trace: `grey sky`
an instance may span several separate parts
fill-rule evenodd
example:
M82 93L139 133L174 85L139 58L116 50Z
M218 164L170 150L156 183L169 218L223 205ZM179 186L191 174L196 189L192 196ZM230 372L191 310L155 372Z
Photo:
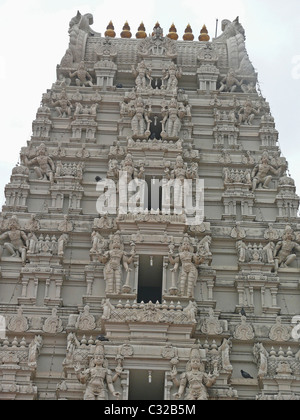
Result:
M79 9L83 13L94 13L94 30L103 34L109 21L113 21L117 35L121 32L123 25L127 19L134 35L139 25L143 21L149 34L157 20L166 32L174 21L181 40L186 26L190 23L196 39L203 24L207 25L210 35L214 38L216 18L234 20L238 15L246 31L246 44L250 59L258 72L262 92L270 104L280 136L280 143L283 154L288 158L291 173L300 189L300 149L299 145L300 103L300 0L210 0L206 2L179 0L150 0L143 2L136 0L123 1L97 0L82 1L72 0L10 0L6 1L0 0L0 14L2 18L0 33L1 38L0 65L1 99L0 112L2 139L2 147L0 159L0 205L3 200L3 189L9 181L12 168L17 163L21 147L26 145L32 133L32 123L43 94L56 81L56 66L60 61L69 45L68 28L69 22Z

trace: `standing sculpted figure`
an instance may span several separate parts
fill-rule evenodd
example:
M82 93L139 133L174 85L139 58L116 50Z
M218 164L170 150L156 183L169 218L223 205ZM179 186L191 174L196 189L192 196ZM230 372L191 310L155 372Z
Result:
M92 77L88 71L86 69L84 61L81 61L76 71L72 73L70 71L69 74L70 78L76 77L76 85L79 86L86 86L93 87L92 78Z
M179 388L177 393L174 394L176 399L181 399L183 396L186 389L185 400L208 400L209 397L208 392L208 388L212 387L215 383L218 376L217 368L215 366L213 374L207 374L205 371L205 366L201 359L201 355L198 346L194 346L191 351L190 355L190 359L188 363L187 362L186 372L181 375L179 381L177 378L177 370L175 364L171 376L171 377L175 386Z
M17 257L21 256L23 264L27 263L26 262L26 256L27 252L26 248L26 244L28 240L27 236L24 232L20 230L19 222L16 216L14 216L9 220L8 227L9 230L1 235L0 237L0 241L8 239L10 242L4 242L4 248L9 252L12 257ZM3 249L1 246L0 258L2 257Z
M275 257L276 268L280 267L285 268L292 264L296 260L297 256L294 252L296 251L300 252L300 246L295 240L295 235L291 227L287 226L283 235L282 240L277 243L274 253Z
M173 97L167 106L165 102L163 102L162 107L162 112L163 120L161 121L162 125L162 132L161 134L162 138L168 137L173 138L177 138L181 129L181 125L182 125L181 121L186 115L186 109L183 104L177 102L177 100Z
M183 243L179 249L179 254L174 257L170 250L169 257L169 261L175 267L170 271L175 273L177 272L181 262L181 272L179 276L179 287L180 295L188 297L194 300L194 291L197 281L198 275L198 271L196 265L201 263L201 260L198 255L194 253L194 247L191 243L189 237L186 235L184 238Z
M101 263L105 264L104 272L104 276L106 283L106 294L121 294L122 272L122 264L126 271L129 278L131 270L129 267L135 255L133 253L129 258L124 251L124 245L122 244L121 237L118 231L111 239L108 251L98 257Z
M35 165L34 170L39 180L43 180L44 179L49 180L52 184L54 180L55 166L55 165L52 159L48 154L47 152L47 148L43 142L38 148L37 151L36 157L30 160L27 160L26 163L28 166Z
M133 136L139 137L140 136L145 136L149 137L151 133L150 130L150 126L152 121L150 120L151 110L151 104L145 102L142 98L143 97L138 97L135 101L130 102L130 109L129 113L132 117L131 125L133 133Z
M168 69L163 70L162 87L162 89L167 89L165 90L169 91L175 95L177 94L178 80L182 75L182 69L178 69L175 63L172 62Z
M108 390L115 398L120 399L121 394L118 392L116 392L113 384L121 374L121 369L113 376L112 371L106 367L107 363L105 356L104 347L102 343L97 343L91 365L88 369L82 371L81 366L75 367L75 371L78 379L80 383L86 385L86 388L84 396L84 401L99 401L108 399Z
M133 65L132 67L132 71L133 73L136 78L135 82L136 84L137 92L139 92L146 89L151 88L152 79L151 76L151 70L147 68L145 62L143 61L138 64L136 70Z
M279 175L281 170L281 168L277 170L272 166L269 163L269 159L267 155L263 155L261 162L257 165L255 167L252 172L252 177L253 181L252 190L254 191L256 190L258 186L262 185L262 188L267 189L268 189L270 183L272 179L272 175L269 175L270 172L275 175Z

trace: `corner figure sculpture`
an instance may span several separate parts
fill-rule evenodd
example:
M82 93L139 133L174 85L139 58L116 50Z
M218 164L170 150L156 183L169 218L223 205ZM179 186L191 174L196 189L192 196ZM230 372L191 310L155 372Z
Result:
M275 258L276 269L280 268L285 268L289 266L296 260L297 256L294 252L296 251L300 252L300 245L295 242L295 235L291 227L287 226L281 240L277 244L274 252Z
M52 106L56 109L59 118L67 118L71 117L72 109L72 105L68 98L68 96L66 92L66 89L64 88L61 93L59 97L56 101L52 101Z
M116 373L113 378L111 371L106 367L107 362L105 358L105 354L104 347L102 343L97 343L95 350L94 356L92 360L91 367L85 370L81 370L80 366L74 368L77 375L79 382L86 386L84 397L84 401L99 401L108 399L108 390L115 398L120 399L121 394L118 392L116 392L113 384L117 379L120 376L121 370Z
M186 372L181 375L179 381L177 378L177 371L176 366L174 366L171 375L174 385L178 387L178 392L174 394L176 399L181 399L183 396L186 389L185 400L200 400L204 401L209 399L208 388L212 387L215 383L218 376L217 368L215 366L213 374L209 374L205 373L205 365L201 359L201 355L198 346L194 346L191 350L189 363L187 363Z
M270 171L273 174L278 176L280 174L281 168L277 170L274 167L269 164L269 158L265 155L262 156L261 162L257 165L255 167L252 172L252 176L253 180L252 190L255 191L261 184L263 189L268 189L269 185L272 180L272 175L269 175Z
M27 236L24 232L20 230L19 222L16 216L14 216L9 220L8 227L8 231L4 233L0 236L0 241L8 239L11 242L5 242L4 247L9 253L13 257L17 257L21 256L23 264L27 263L26 262L26 258L27 252L26 244L28 240ZM3 247L0 247L0 261L3 253Z
M47 148L43 142L38 148L36 157L30 160L29 161L26 157L26 162L27 166L35 165L34 170L39 180L49 180L52 184L54 181L55 165L52 159L47 153Z
M242 85L243 81L241 83L236 77L233 69L230 69L229 73L221 80L221 88L220 86L219 92L234 92Z
M129 290L129 281L131 269L129 267L135 255L134 252L129 258L124 251L124 246L122 243L120 235L118 231L112 238L109 247L109 251L106 252L98 257L101 263L105 264L104 271L104 276L106 283L106 294L120 294L122 290L122 264L127 273L127 277L125 285ZM128 292L126 289L125 293Z

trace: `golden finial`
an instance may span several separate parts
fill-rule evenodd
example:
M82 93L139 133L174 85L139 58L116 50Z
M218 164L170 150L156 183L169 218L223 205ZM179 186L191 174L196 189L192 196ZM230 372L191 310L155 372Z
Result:
M203 24L203 26L200 32L199 41L204 41L206 42L210 40L210 36L208 35L208 31L205 24L204 26Z
M126 21L123 27L123 29L120 35L121 35L121 38L131 38L132 36L132 35L130 31L130 27L127 21Z
M183 40L188 41L192 41L194 40L194 36L192 32L192 30L190 24L188 24L185 30L185 34L183 36Z
M175 23L173 23L170 28L169 30L169 34L166 36L170 38L170 39L177 40L178 38L177 30L174 24Z
M143 39L147 37L146 30L144 25L142 21L138 29L138 32L136 34L136 38L139 39Z
M107 37L111 37L114 38L116 35L112 21L110 21L106 29L107 29L105 33L106 38Z

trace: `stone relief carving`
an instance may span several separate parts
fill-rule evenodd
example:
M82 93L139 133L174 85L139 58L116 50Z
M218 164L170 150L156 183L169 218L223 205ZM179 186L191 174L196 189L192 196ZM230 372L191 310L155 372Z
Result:
M284 233L280 241L276 245L274 253L275 260L276 264L276 268L285 268L289 266L296 260L297 256L294 251L300 252L300 245L296 242L296 238L295 234L293 230L290 226L286 226Z
M124 250L124 245L121 236L118 231L117 233L111 236L109 244L109 250L103 253L98 256L100 262L105 265L104 270L104 276L106 284L106 294L115 294L128 293L131 291L130 282L130 274L132 270L129 267L133 260L135 256L135 251L129 257ZM122 289L122 265L128 275Z
M106 299L103 303L103 314L102 319L117 323L122 322L161 323L192 325L196 323L196 310L194 302L190 302L188 306L183 310L179 301L176 306L173 301L169 305L165 300L161 305L159 302L155 303L151 302L147 303L141 302L139 305L136 301L131 305L128 301L124 306L121 301L116 306L112 305L109 299Z
M271 165L269 161L269 157L268 153L264 153L260 161L255 167L253 170L251 175L253 180L252 190L255 191L260 185L264 189L268 189L270 184L272 180L272 175L268 175L271 173L276 176L279 176L281 172L281 168L277 169L276 169Z
M75 367L75 371L77 375L78 380L81 384L85 385L85 389L84 400L88 401L99 400L108 400L108 390L115 398L120 399L121 396L119 392L116 392L113 384L117 379L121 375L119 370L113 377L112 371L108 369L107 365L107 361L105 357L105 348L101 343L97 343L95 348L93 357L91 361L91 366L87 369L82 369L79 365Z
M272 341L282 342L289 341L289 340L291 336L290 332L290 328L287 326L282 324L281 319L281 317L277 317L275 325L272 326L270 330L269 337Z
M96 328L96 324L94 316L90 314L90 308L87 304L87 306L85 306L83 311L79 316L75 324L75 328L81 331L91 331L95 329Z
M163 70L162 84L161 89L174 95L177 95L178 87L178 81L182 76L182 69L177 67L179 66L172 62L168 68L164 69Z
M63 327L62 320L58 317L57 312L58 312L57 308L53 308L52 311L52 315L45 320L43 327L43 331L49 334L55 334L60 333L63 331Z
M152 89L151 85L153 78L152 80L151 73L151 69L146 67L147 66L144 60L139 63L138 64L136 69L133 65L132 67L132 71L133 75L137 78L135 80L137 94L147 90Z
M20 256L24 265L26 263L27 251L27 244L28 238L24 231L21 230L19 222L17 216L13 216L8 222L8 231L4 232L0 237L0 241L8 240L10 242L4 242L4 246L0 245L0 261L2 257L4 249L7 250L10 256L19 258Z
M197 264L201 263L202 259L199 255L195 253L194 248L188 235L185 235L183 242L179 249L179 253L175 256L171 248L169 254L169 261L174 267L171 271L173 275L172 278L172 285L170 290L170 294L175 295L178 293L182 296L194 299L194 290L197 282L198 276ZM179 288L177 288L175 277L175 273L177 273L181 264L181 270L179 276Z
M36 156L32 159L28 160L27 156L25 159L26 165L29 166L35 165L34 170L39 180L49 180L52 184L54 181L55 165L51 157L49 156L47 148L45 144L41 143L39 147L37 148L36 152Z
M68 50L66 52L61 62L61 67L72 67L73 63L78 63L82 60L87 36L92 32L93 32L90 27L93 23L93 17L91 14L87 14L83 15L78 11L77 15L70 21L69 28L70 41Z
M241 324L236 327L234 333L234 338L238 340L247 341L253 340L255 336L255 334L253 328L250 324L247 323L247 318L244 316L242 316L241 319Z
M152 36L146 38L140 41L139 45L137 49L137 54L142 57L151 57L155 56L162 57L162 56L167 57L171 59L176 58L177 54L176 42L167 37L163 37L163 31L161 27L156 25L156 26L153 30Z
M184 103L179 102L173 97L168 104L165 100L162 103L162 107L161 112L163 117L162 124L162 131L161 136L163 139L167 138L178 139L182 124L182 120L187 116L187 108L182 104Z
M177 378L177 370L175 364L174 366L171 375L172 380L175 386L178 387L178 391L174 395L176 399L181 399L186 391L184 399L187 400L209 400L208 388L212 387L215 383L219 375L217 369L215 368L213 373L209 374L205 373L205 365L202 360L200 352L198 347L194 346L191 350L189 363L187 363L186 372L181 375L179 381Z
M8 330L17 333L21 333L26 332L29 328L28 320L23 314L23 310L20 306L17 311L17 314L11 317L8 322Z
M71 102L69 99L65 88L63 88L60 94L59 94L57 98L56 95L53 95L52 99L49 100L51 104L55 109L58 115L58 118L70 118L71 116L73 107Z
M93 87L92 77L88 71L87 72L86 66L84 61L81 61L76 71L72 73L73 72L69 72L69 76L71 79L75 77L75 80L76 86L80 86Z
M218 318L215 315L214 311L211 307L209 310L209 316L205 318L202 324L201 331L203 333L209 335L219 335L223 333L224 329L221 324L221 323Z
M269 242L267 245L257 244L256 243L252 244L250 243L247 245L241 240L236 243L236 247L238 254L238 259L240 263L254 263L273 264L275 263L274 259L274 255L275 245L273 242Z

